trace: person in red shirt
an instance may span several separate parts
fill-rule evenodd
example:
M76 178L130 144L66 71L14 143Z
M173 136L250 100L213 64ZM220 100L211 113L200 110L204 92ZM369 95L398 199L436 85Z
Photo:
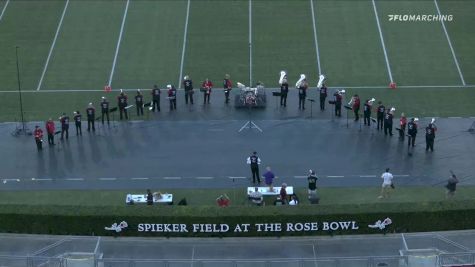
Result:
M354 112L355 117L354 121L358 121L359 119L360 102L360 99L358 95L356 93L353 97L352 102L352 108Z
M66 139L68 139L69 135L69 116L66 115L66 113L62 113L64 114L59 118L61 123L61 138L59 139L63 140L64 136L65 133L66 135Z
M202 90L204 94L204 104L208 103L209 105L210 101L210 97L213 85L211 81L207 78L206 78L204 82L202 84Z
M282 202L282 204L286 204L287 202L287 194L286 190L287 184L285 183L283 183L281 187L280 194L280 198Z
M230 199L229 198L226 194L219 196L216 200L218 206L221 207L228 207L230 203Z
M48 144L51 145L55 145L54 140L55 129L55 125L52 119L53 118L48 118L50 119L46 122L46 126L45 127L47 132L48 138Z
M225 94L225 103L228 104L229 102L229 96L232 89L232 83L230 79L230 75L228 74L226 74L223 82L223 86Z
M168 93L168 97L170 104L170 111L172 110L176 110L176 89L175 87L171 85L167 85Z
M407 118L406 118L404 113L401 113L400 124L399 136L401 140L404 140L406 126L407 124Z
M36 127L35 125L34 136L38 151L42 150L42 145L43 139L42 141L43 136L43 132L41 128L37 125Z

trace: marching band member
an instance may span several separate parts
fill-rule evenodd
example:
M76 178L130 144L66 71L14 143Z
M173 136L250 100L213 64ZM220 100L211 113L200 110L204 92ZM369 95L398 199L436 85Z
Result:
M281 95L280 100L280 105L286 107L287 95L288 95L289 87L288 83L286 78L284 78L280 87L281 92L280 90Z
M52 119L50 117L49 119L46 123L46 125L45 127L47 132L48 140L48 144L51 145L55 145L54 140L55 129L55 125Z
M389 133L390 136L392 136L393 116L392 112L388 107L386 114L385 112L384 121L384 132L386 136Z
M128 116L127 109L124 108L127 107L127 103L128 99L127 95L121 90L121 91L117 99L118 99L118 104L120 115L120 120L124 119L123 118L123 114L125 115L125 119L128 120Z
M253 180L253 184L255 184L257 178L257 183L260 184L259 166L261 163L261 159L257 156L257 152L254 151L251 156L250 155L247 159L247 164L249 164L251 168L252 176Z
M342 99L342 93L339 91L338 91L334 93L335 101L335 116L340 117L341 117L341 113Z
M437 130L437 128L434 123L435 120L433 118L432 120L426 128L425 130L426 136L426 151L428 151L430 149L431 152L433 152L434 142L435 137L435 133Z
M151 93L152 95L152 110L154 113L156 108L159 112L160 110L160 90L157 85L154 85Z
M203 83L202 82L202 87L204 95L204 104L208 103L209 105L210 101L210 98L211 92L213 85L211 81L210 81L207 77Z
M86 110L87 119L88 125L87 131L90 131L92 125L92 131L95 132L95 108L94 108L92 103L89 103L88 107Z
M323 83L321 88L319 89L320 95L320 107L321 111L325 110L325 102L327 95L327 88L325 84L326 83Z
M409 136L408 139L408 147L412 145L413 148L415 145L415 141L417 133L417 126L415 118L411 118L410 122L407 125L407 132Z
M176 110L176 89L175 87L171 85L167 85L168 93L168 97L170 105L170 111L172 110Z
M43 132L41 128L37 125L36 124L34 132L34 136L38 151L42 150L42 145L43 139L42 141L43 136Z
M306 92L308 88L308 84L305 78L298 84L300 85L296 88L299 90L299 109L305 110L305 106L306 94L307 94Z
M74 117L73 118L75 122L76 132L77 136L81 135L82 137L82 130L81 121L81 117L82 117L79 111L75 111L74 113Z
M192 81L190 77L187 75L185 75L184 78L183 84L185 92L185 102L187 106L189 99L192 106L193 104L193 94L194 94Z
M108 125L110 124L109 121L109 103L106 98L107 97L102 97L100 105L101 105L101 114L102 124L104 124L104 118L106 115ZM82 136L82 133L81 134Z
M364 107L364 125L366 125L370 126L371 118L372 101L369 99L368 98L365 102Z
M229 74L225 74L225 77L223 82L223 86L225 94L225 103L228 104L229 102L229 96L232 89L232 83L230 79L230 75Z
M401 140L404 140L405 131L407 123L407 118L406 118L404 113L401 113L400 124L399 136Z
M379 104L377 108L377 129L379 130L383 130L383 124L385 111L385 107L380 100L378 103Z
M143 116L143 96L139 88L135 97L136 104L137 116Z
M66 139L68 139L69 135L69 116L66 115L66 113L62 113L64 114L59 118L61 125L61 136L60 140L63 140L64 134L66 134Z
M359 97L356 93L352 98L352 108L354 112L355 117L354 121L358 121L359 119L360 102L360 98Z

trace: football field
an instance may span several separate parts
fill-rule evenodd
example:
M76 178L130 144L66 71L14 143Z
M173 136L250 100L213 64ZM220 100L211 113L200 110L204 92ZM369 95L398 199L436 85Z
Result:
M475 27L475 1L461 0L436 0L404 1L374 0L273 0L175 0L171 1L129 0L54 0L48 1L0 0L0 94L2 101L0 121L13 121L19 119L16 47L18 52L21 85L26 120L44 120L75 109L83 110L89 102L97 103L105 85L110 84L113 89L110 98L114 97L119 89L150 89L155 83L162 89L169 83L179 87L181 79L186 73L195 81L195 89L201 81L208 77L219 88L225 73L229 73L233 81L253 85L260 80L269 88L278 87L279 72L286 69L292 86L302 73L306 74L311 87L315 88L320 74L326 74L330 88L348 89L348 94L358 93L363 99L374 97L407 113L422 116L475 116ZM415 21L393 20L391 15L445 15L444 21ZM398 89L387 89L390 82L396 82ZM147 92L145 101L150 100Z

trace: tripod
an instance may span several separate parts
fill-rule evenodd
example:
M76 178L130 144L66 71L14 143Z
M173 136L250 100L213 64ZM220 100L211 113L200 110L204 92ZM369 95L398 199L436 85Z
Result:
M316 101L313 99L309 98L306 100L310 101L311 108L310 111L310 117L312 120L313 114L313 103Z
M258 131L263 132L252 120L252 110L251 110L253 105L256 105L255 101L253 104L250 104L246 103L248 107L249 120L242 126L238 132L240 132L245 129L249 129L249 130L253 129L257 129Z

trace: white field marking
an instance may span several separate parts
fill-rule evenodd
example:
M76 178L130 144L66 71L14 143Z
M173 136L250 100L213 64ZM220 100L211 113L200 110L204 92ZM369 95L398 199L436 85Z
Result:
M461 81L463 85L466 85L462 72L460 67L456 56L453 48L451 40L446 29L445 24L443 20L441 20L442 27L444 31L446 37L452 54L454 62L455 62ZM441 13L438 4L436 0L434 0L435 5L439 16L441 16Z
M298 179L299 178L307 178L307 176L295 176L293 177Z
M249 86L252 87L252 0L249 0L249 43L248 41L249 47Z
M163 177L163 179L168 180L178 180L182 178L180 177Z
M6 9L10 1L11 0L7 0L3 8L1 13L0 14L0 22L1 20L2 19Z
M247 177L237 176L228 176L229 179L247 179Z
M181 59L180 68L180 72L178 82L178 89L181 89L181 82L183 74L184 61L186 46L187 36L188 20L189 22L190 5L191 1L189 0L188 0L187 5L187 9L186 13L185 24L183 40L182 52Z
M50 178L31 178L32 181L52 181L52 179Z
M374 178L377 176L375 175L359 175L359 177L366 178Z
M48 54L39 82L36 90L39 91L41 87L47 68L49 64L50 59L57 40L63 21L67 8L69 4L69 0L66 0L66 4L65 5L59 22L56 31L55 35Z
M327 178L342 178L345 176L329 176L331 175L327 176Z
M322 74L321 69L320 58L319 53L319 49L317 36L316 23L313 0L310 0L311 9L313 26L314 37L316 53L318 69L319 76L320 75Z
M393 177L409 177L410 175L405 174L403 175L393 175Z
M2 179L4 184L6 184L6 183L11 181L14 182L20 182L20 179L13 179L5 178L7 179Z
M131 180L147 180L150 178L144 177L135 177L131 178Z
M450 119L459 119L463 117L461 117L447 117Z
M376 7L375 0L372 0L373 7L377 24L377 25L379 32L380 39L384 54L385 58L386 64L387 69L391 84L393 81L393 79L391 70L389 62L387 53L383 36L380 24L379 18Z
M195 177L195 179L207 180L214 179L214 177Z
M97 89L59 89L57 90L39 90L41 91L33 90L22 90L22 93L62 93L85 92L104 92L103 90ZM414 88L475 88L475 85L410 85L406 86L398 86L398 88L409 88L407 89ZM335 86L327 87L330 89L387 89L388 87L387 85L383 86ZM134 92L138 89L142 91L150 91L153 89L134 88L124 88L121 90L125 91ZM18 93L18 90L7 90L5 91L0 91L0 93ZM281 88L271 87L267 87L266 90L275 90ZM309 89L316 89L316 87L309 87ZM185 89L176 89L182 91ZM164 91L167 89L162 89L160 90Z
M118 179L116 178L100 178L97 180L106 181L114 181Z
M113 77L115 69L115 67L119 51L122 37L124 27L128 11L129 3L131 1L127 0L126 6L125 9L123 16L122 22L118 39L117 43L114 57L111 71L108 83L108 86L111 86L111 84Z
M73 181L84 181L84 178L68 178L64 180Z

